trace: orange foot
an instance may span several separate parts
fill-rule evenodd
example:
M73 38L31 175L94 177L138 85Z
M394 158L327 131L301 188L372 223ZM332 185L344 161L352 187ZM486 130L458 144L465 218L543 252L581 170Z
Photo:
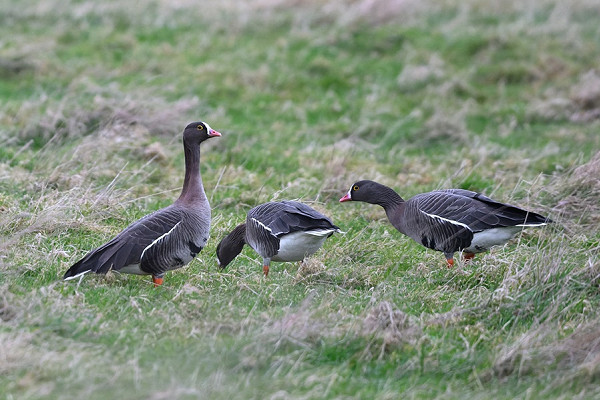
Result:
M265 277L267 277L269 272L269 267L270 266L267 265L263 266L263 272Z
M154 284L155 287L157 287L163 284L163 278L161 277L152 276L152 280Z
M475 254L473 253L463 253L463 260L466 261L472 260L475 256Z
M452 268L454 264L454 262L453 258L449 258L451 259L447 259L448 268Z

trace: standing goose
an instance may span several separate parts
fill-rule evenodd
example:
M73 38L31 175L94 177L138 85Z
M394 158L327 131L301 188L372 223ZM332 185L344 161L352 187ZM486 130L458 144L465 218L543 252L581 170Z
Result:
M165 272L187 265L207 244L211 219L210 206L204 190L199 168L200 162L200 144L209 138L222 136L205 122L192 122L183 131L183 142L185 161L185 175L183 187L180 196L173 204L150 214L133 223L107 243L91 251L83 258L68 269L62 278L69 281L91 271L100 274L104 274L111 270L132 274L151 275L155 286L162 285Z
M220 241L216 251L219 265L221 269L225 268L241 251L244 245L247 244L263 257L263 274L268 277L270 261L301 261L321 248L326 239L335 232L341 232L339 228L333 224L329 218L310 207L302 203L294 201L282 201L280 202L267 202L252 209L248 212L246 222L239 225Z
M542 226L552 222L550 219L514 206L495 201L479 193L460 189L439 190L417 195L405 201L391 188L370 180L364 180L354 183L347 193L339 201L360 201L379 205L383 207L390 222L396 229L426 247L444 253L449 267L454 264L453 256L455 252L462 250L464 259L472 259L476 253L485 252L493 246L505 244L525 227Z

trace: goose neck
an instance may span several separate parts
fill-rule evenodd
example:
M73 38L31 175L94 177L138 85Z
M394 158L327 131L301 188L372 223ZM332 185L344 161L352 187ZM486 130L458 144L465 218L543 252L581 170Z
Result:
M226 236L222 240L218 245L216 251L220 267L223 268L230 264L233 259L241 252L243 247L246 242L245 236L246 232L246 224L243 223L238 226Z
M399 195L392 189L388 187L383 187L381 191L378 195L378 204L384 208L388 212L394 210L403 206L405 202L403 198Z
M197 144L190 144L184 142L185 174L183 186L181 194L179 198L180 201L192 202L206 198L200 172L200 146Z

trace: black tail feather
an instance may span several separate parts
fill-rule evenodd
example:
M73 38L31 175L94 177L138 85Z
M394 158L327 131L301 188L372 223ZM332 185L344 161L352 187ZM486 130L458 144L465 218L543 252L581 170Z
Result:
M91 269L85 261L85 258L80 260L69 268L65 273L63 276L63 279L66 279L74 277Z
M64 274L63 279L68 279L89 271L97 273L107 273L110 269L112 264L111 260L118 251L121 246L115 245L119 243L111 242L91 251L80 260L69 268Z
M530 211L514 206L508 204L504 204L490 199L485 196L479 194L475 198L500 211L493 216L498 218L501 225L505 226L526 225L534 225L548 223L554 223L551 219Z

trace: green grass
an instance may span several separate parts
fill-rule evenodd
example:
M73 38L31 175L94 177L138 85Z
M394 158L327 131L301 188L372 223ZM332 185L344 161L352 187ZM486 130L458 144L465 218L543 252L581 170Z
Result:
M204 2L202 7L186 2L146 1L136 3L53 0L3 3L0 7L0 45L0 322L0 391L7 399L318 398L590 398L599 397L600 219L600 158L600 80L596 5L582 0L501 3L484 0L436 2L354 1ZM167 275L163 286L155 289L148 278L116 274L63 282L59 279L70 265L138 218L173 202L183 182L182 128L200 118L224 134L202 146L202 174L214 214L209 244L189 266ZM338 204L338 200L358 179L373 179L393 187L404 197L439 188L467 188L551 216L557 226L528 231L508 245L448 270L442 255L425 249L391 228L381 209L364 204ZM264 280L259 257L248 248L223 272L216 267L215 246L222 237L243 220L250 207L274 199L302 199L328 215L347 233L334 236L306 264L275 263Z

